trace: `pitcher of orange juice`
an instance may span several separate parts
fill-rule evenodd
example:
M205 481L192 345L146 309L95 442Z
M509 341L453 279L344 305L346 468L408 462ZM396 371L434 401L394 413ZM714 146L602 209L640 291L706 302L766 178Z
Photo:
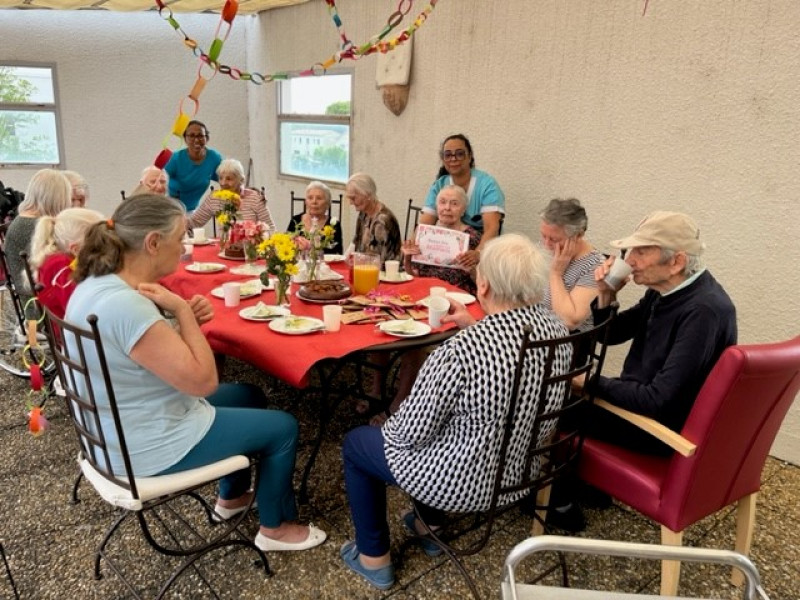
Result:
M353 258L353 285L354 293L358 295L367 293L378 287L379 283L380 259L380 255L371 253L354 253Z

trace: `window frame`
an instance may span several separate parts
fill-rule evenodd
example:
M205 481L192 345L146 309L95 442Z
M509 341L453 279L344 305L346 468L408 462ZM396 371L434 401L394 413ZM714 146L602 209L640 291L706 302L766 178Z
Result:
M314 177L282 172L282 124L298 122L312 124L326 124L347 125L348 131L347 178L352 174L353 119L353 105L355 73L353 68L330 70L321 75L311 75L306 77L319 77L348 75L350 79L350 113L346 115L323 115L283 112L282 91L282 84L290 79L300 77L301 71L289 72L289 77L285 80L278 80L275 88L276 92L276 133L278 178L286 180L298 181L307 183L316 180L321 181L333 187L344 187L346 181L338 181L321 177Z
M66 164L61 119L57 64L46 62L35 62L4 60L0 60L0 67L23 68L34 68L49 69L51 73L51 82L53 90L53 103L35 102L26 102L20 103L0 101L0 111L12 110L50 113L54 115L55 125L56 143L59 159L58 163L12 162L5 162L0 159L0 167L18 169L33 169L52 168L61 169Z

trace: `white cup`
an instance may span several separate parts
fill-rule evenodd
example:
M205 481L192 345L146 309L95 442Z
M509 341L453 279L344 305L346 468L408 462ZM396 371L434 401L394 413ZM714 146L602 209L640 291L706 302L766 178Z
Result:
M238 282L227 282L222 284L224 301L225 307L235 307L239 305L241 293L240 292L241 284Z
M440 297L444 298L447 290L447 288L440 286L432 286L429 291L429 296L432 298L436 297Z
M617 257L612 264L609 271L604 280L607 285L613 289L618 289L626 278L632 273L632 267L620 257Z
M180 259L183 262L192 262L193 254L193 245L188 243L183 245L183 252Z
M330 332L335 332L340 331L342 310L342 306L337 304L323 305L323 320L325 325L325 329Z
M399 279L399 260L385 260L385 274L387 279L391 281L395 281Z
M192 230L194 242L204 242L206 239L206 232L204 228L195 228Z
M428 320L431 327L436 328L441 326L441 320L443 316L447 314L450 307L450 302L445 296L431 296L428 306Z

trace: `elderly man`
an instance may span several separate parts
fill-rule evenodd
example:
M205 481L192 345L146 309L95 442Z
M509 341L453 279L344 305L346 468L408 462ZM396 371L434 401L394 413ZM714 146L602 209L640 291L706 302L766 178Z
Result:
M652 418L676 431L680 431L707 376L725 348L737 342L736 310L726 292L702 264L700 257L704 249L696 223L685 214L660 211L646 217L631 236L610 242L612 246L627 251L626 261L632 268L632 281L649 289L635 306L620 313L611 325L609 344L632 342L619 377L599 377L594 391L598 397L629 410ZM667 446L618 417L592 406L586 417L586 431L591 436L649 453L664 454L672 452ZM595 278L598 282L598 295L592 306L595 322L601 322L607 315L619 289L611 288L604 280L614 260L610 259L596 269ZM549 522L565 529L580 530L583 517L568 504L547 515ZM565 488L563 495L570 498L572 491ZM575 382L575 387L580 388L583 382Z
M145 168L142 172L140 181L138 185L131 194L131 196L144 193L165 194L167 186L167 175L163 170L153 165Z

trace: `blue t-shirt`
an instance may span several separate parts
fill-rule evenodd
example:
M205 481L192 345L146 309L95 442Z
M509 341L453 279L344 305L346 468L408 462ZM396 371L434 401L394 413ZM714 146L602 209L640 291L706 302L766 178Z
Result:
M471 172L471 178L467 193L467 208L462 220L466 224L482 232L483 224L481 213L488 212L499 212L504 215L505 197L495 179L487 173L473 168ZM430 188L422 211L428 214L436 215L436 197L443 187L453 183L450 175L445 175L436 180Z
M218 181L217 169L222 160L222 156L215 150L211 148L206 148L206 156L202 163L197 164L188 156L188 151L184 148L173 154L164 169L169 176L168 192L170 196L182 202L188 211L195 211L211 181Z
M115 274L98 277L90 277L79 284L68 302L65 320L86 328L86 317L91 314L96 315L134 473L138 476L154 475L177 463L202 439L213 423L215 410L205 399L180 392L132 360L128 354L150 327L164 319L154 303L137 292ZM96 357L88 356L87 360L95 394L101 413L101 420L111 452L112 467L117 474L125 473L122 461L99 365ZM66 335L67 347L74 352L74 342Z

